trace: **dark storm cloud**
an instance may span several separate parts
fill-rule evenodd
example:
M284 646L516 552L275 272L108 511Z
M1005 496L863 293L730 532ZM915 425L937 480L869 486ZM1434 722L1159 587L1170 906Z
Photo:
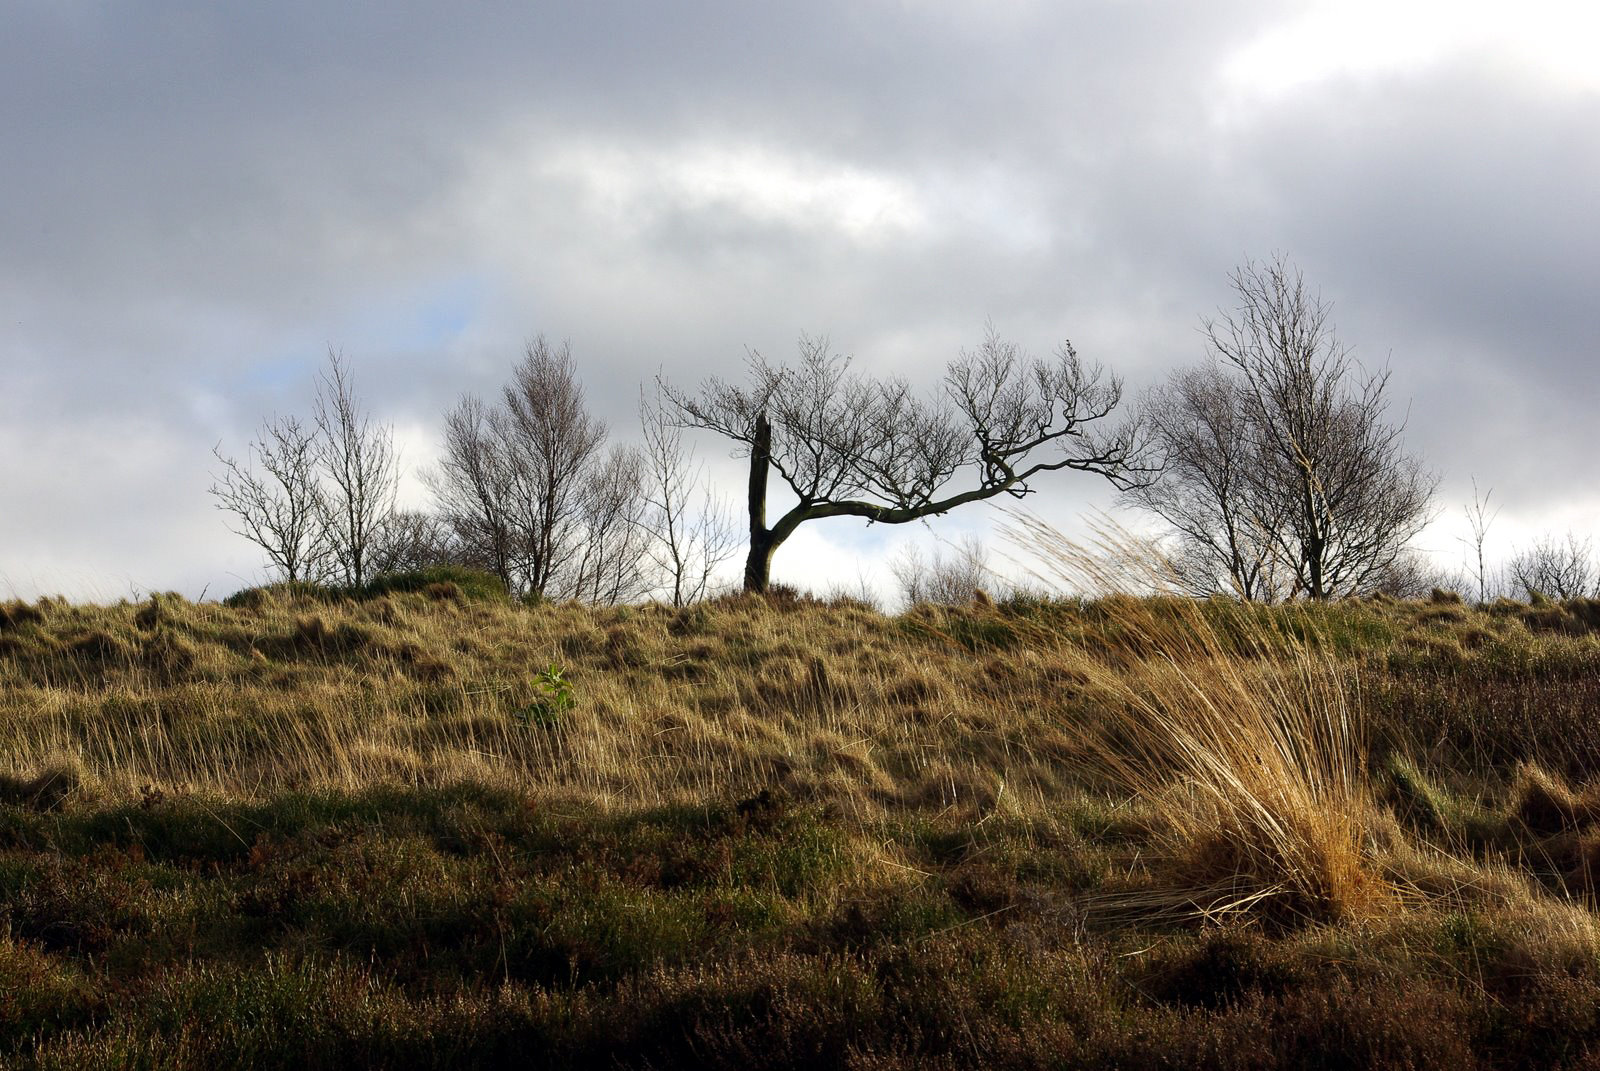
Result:
M374 405L410 436L412 457L423 461L440 413L461 390L492 391L532 332L572 338L598 408L621 428L643 379L736 373L746 345L782 357L800 330L825 331L871 366L924 375L981 335L985 319L1040 351L1066 337L1139 384L1199 355L1197 317L1227 300L1225 273L1245 256L1287 251L1339 306L1340 329L1364 357L1391 360L1416 447L1453 480L1515 481L1526 509L1574 487L1580 455L1583 405L1594 393L1596 238L1587 231L1600 169L1596 96L1462 59L1390 77L1338 78L1260 95L1223 77L1225 60L1286 12L1268 3L898 4L277 4L238 10L198 4L14 4L0 54L0 496L22 506L0 510L0 585L84 587L79 577L196 589L219 572L254 568L205 501L210 446L239 448L262 415L305 407L324 346L344 348ZM1494 412L1496 436L1476 435L1461 412ZM1103 492L1077 483L1059 494L1066 511Z

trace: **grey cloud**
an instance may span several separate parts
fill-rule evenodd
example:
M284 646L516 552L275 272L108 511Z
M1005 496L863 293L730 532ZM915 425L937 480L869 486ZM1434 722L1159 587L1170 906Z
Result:
M1461 485L1472 471L1513 487L1517 506L1533 506L1539 498L1596 494L1585 451L1576 435L1600 393L1600 320L1594 316L1593 295L1600 280L1600 249L1588 227L1600 185L1600 98L1554 99L1536 87L1492 81L1471 70L1442 71L1426 83L1348 96L1340 109L1324 97L1278 118L1245 158L1250 169L1275 176L1284 242L1302 253L1307 267L1338 300L1340 324L1360 339L1365 360L1392 363L1397 392L1412 399L1411 430L1421 449Z
M1342 333L1375 360L1390 354L1414 445L1457 483L1513 472L1524 510L1583 485L1584 413L1595 392L1593 289L1600 276L1600 243L1586 226L1600 169L1596 97L1538 88L1466 61L1413 75L1314 85L1226 119L1219 63L1284 10L1244 1L1222 4L820 4L278 4L238 10L198 4L20 5L0 46L0 324L0 416L16 448L0 458L0 497L22 488L28 509L0 510L0 562L88 559L94 516L125 517L142 535L122 544L133 573L237 571L248 557L203 503L210 446L220 437L241 446L260 417L305 405L324 345L344 348L375 408L410 426L427 426L460 391L491 392L535 330L572 338L598 409L623 429L642 379L736 374L746 345L782 356L800 330L824 331L870 366L924 376L980 336L985 318L1039 351L1067 336L1137 385L1200 355L1197 318L1227 300L1225 273L1244 256L1288 251L1338 304ZM882 183L884 217L852 230L825 200L776 211L741 201L739 191L692 190L671 169L688 154L716 150L771 159L795 181ZM1066 481L1051 490L1066 515L1103 493ZM28 451L27 444L70 425L81 449ZM128 467L111 473L93 459L128 442ZM583 152L612 161L613 174L570 165ZM1492 437L1461 416L1494 413Z

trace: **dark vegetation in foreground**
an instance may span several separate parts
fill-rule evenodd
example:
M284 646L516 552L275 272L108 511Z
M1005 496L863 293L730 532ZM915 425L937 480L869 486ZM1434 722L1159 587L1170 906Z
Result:
M1600 934L1594 915L1600 825L1600 605L1367 601L1287 608L1126 600L919 609L892 619L857 604L743 596L684 611L520 605L438 578L353 600L334 592L261 592L227 607L160 597L132 606L0 605L0 735L14 768L0 780L0 1054L14 1067L1250 1067L1582 1067L1600 1063ZM1327 879L1362 885L1315 902L1280 897L1248 841L1203 838L1175 848L1170 818L1180 796L1129 797L1075 726L1105 723L1114 739L1112 675L1160 692L1159 638L1198 627L1249 672L1274 672L1263 636L1288 637L1320 660L1364 717L1354 870ZM1253 875L1230 906L1203 897L1218 868ZM555 662L571 702L537 675Z

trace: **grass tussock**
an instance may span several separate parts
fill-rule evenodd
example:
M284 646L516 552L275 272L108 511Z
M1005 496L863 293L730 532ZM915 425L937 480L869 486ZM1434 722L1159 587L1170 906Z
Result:
M1161 653L1136 671L1116 670L1092 660L1085 665L1090 689L1098 695L1104 713L1085 724L1083 743L1095 770L1127 792L1157 805L1174 886L1161 892L1178 906L1212 918L1238 911L1307 923L1359 918L1387 906L1390 897L1368 860L1377 816L1366 774L1363 726L1336 667L1288 639L1261 664L1244 663L1223 656L1201 624L1173 636L1170 624L1122 619L1123 627L1142 629Z
M1180 912L1218 921L1240 912L1279 924L1334 922L1365 918L1392 905L1392 893L1371 862L1378 816L1366 767L1368 748L1362 710L1327 642L1231 605L1109 595L1097 606L1102 626L1119 640L1112 656L1084 644L1077 665L1082 688L1098 709L1074 729L1091 770L1126 793L1153 805L1164 864L1161 883L1130 898L1139 912ZM1092 554L1035 525L1028 532L1052 568L1083 588L1122 589L1104 554ZM1114 547L1126 562L1137 548L1125 542Z

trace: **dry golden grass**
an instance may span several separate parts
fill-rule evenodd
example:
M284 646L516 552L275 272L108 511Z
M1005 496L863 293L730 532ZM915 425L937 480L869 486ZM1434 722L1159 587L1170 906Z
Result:
M532 1052L560 1066L809 1066L1239 1066L1554 1066L1600 1048L1600 932L1594 908L1600 860L1600 734L1590 730L1600 659L1597 636L1513 608L1385 601L1279 608L1120 595L918 608L893 619L848 601L730 598L685 612L483 601L440 583L360 601L260 594L233 608L160 596L132 606L0 605L0 1064L26 1066L527 1066ZM1128 579L1122 563L1090 557L1086 584ZM573 688L570 707L547 675L554 664Z
M1591 656L1589 637L1530 638L1519 618L1428 604L1335 608L1320 616L1189 600L1108 595L1087 603L918 609L891 619L857 603L733 597L681 612L658 606L613 609L471 600L447 584L423 592L330 602L267 594L236 608L159 596L135 605L76 607L57 601L0 606L0 795L35 806L57 806L69 790L112 801L156 792L261 800L287 790L482 783L602 813L750 797L767 789L857 821L1051 821L1076 810L1114 810L1140 830L1137 860L1107 902L1143 917L1246 918L1284 924L1361 922L1416 896L1418 836L1379 806L1366 764L1374 746L1361 696L1389 662L1505 659L1507 628L1563 673ZM1505 835L1493 867L1536 861L1561 874L1560 896L1586 896L1600 851L1586 795L1527 764L1510 794L1527 834ZM1079 589L1130 587L1129 559L1084 554L1043 529L1028 535ZM575 692L571 709L556 709L537 675L559 665ZM1460 832L1426 847L1482 874ZM1132 585L1159 585L1159 574L1135 564ZM1452 637L1469 628L1492 638L1463 646Z
M0 632L0 746L19 775L66 763L102 792L128 796L145 786L258 797L289 787L357 788L385 781L434 784L473 780L615 808L698 801L774 788L867 815L902 805L973 814L1049 807L1065 788L1059 727L1047 672L1030 682L1038 651L1003 658L942 641L934 630L917 639L873 611L855 605L789 607L739 598L680 613L656 606L602 611L574 605L523 606L398 595L332 606L270 598L246 610L170 599L98 609L41 603L35 619ZM552 663L563 667L576 695L572 709L540 716L537 674Z
M1369 916L1392 905L1394 891L1373 866L1379 819L1366 768L1368 749L1361 707L1346 681L1346 673L1324 644L1297 637L1278 622L1233 605L1167 597L1138 599L1116 594L1132 587L1161 592L1166 585L1159 552L1117 531L1091 551L1022 516L1019 533L1056 580L1079 590L1099 591L1103 627L1118 638L1114 647L1067 646L1098 714L1073 725L1091 769L1128 794L1154 804L1165 872L1158 883L1127 902L1142 914L1181 912L1218 920L1237 913L1284 922L1338 921Z

